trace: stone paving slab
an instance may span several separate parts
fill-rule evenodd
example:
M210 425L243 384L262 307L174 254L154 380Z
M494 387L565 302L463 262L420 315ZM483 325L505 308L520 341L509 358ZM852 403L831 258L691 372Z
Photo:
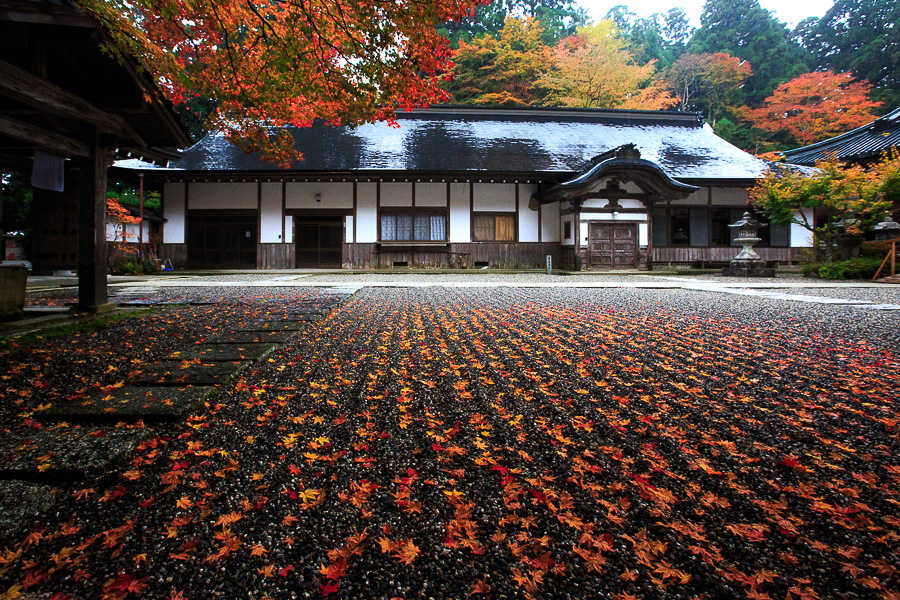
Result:
M196 408L216 388L204 386L173 387L169 386L152 386L150 387L123 387L115 389L103 396L94 397L81 401L57 401L48 409L35 414L35 418L44 421L60 421L90 423L116 423L124 421L170 422L179 420L187 413Z
M217 344L200 344L192 348L171 354L169 358L175 360L187 360L200 359L204 361L227 361L256 360L260 358L277 345L275 343Z
M152 434L151 430L142 428L63 427L59 426L2 436L0 440L0 480L20 480L51 483L63 480L86 480L98 477L113 468L132 453L137 445Z
M238 331L220 334L206 339L204 343L217 344L237 344L260 343L269 343L273 342L282 343L287 341L296 334L289 330L280 330L278 331Z
M305 322L312 322L316 321L321 320L323 314L319 313L312 314L308 313L284 313L282 319L282 320L286 321Z
M158 363L145 365L136 376L131 379L130 385L188 385L213 386L225 383L250 362L248 361L199 362L188 361L163 361Z
M32 521L51 508L56 502L57 492L52 486L13 480L0 481L0 531L8 532L19 532L29 525Z
M307 327L307 322L300 321L269 320L271 321L259 321L250 323L245 326L236 328L234 332L239 332L276 331L287 331L294 332L302 330Z

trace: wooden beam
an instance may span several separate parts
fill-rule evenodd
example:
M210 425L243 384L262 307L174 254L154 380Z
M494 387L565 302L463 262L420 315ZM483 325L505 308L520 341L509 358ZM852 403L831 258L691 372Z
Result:
M121 117L98 108L85 99L25 70L4 61L0 61L0 94L45 112L95 125L100 132L109 132L134 141L137 146L145 147L146 143L134 129Z
M60 156L74 158L86 158L90 156L90 150L88 145L63 135L52 132L33 125L0 115L0 135L5 135L25 142L38 148Z
M46 2L25 2L13 0L0 0L0 21L9 21L19 23L29 23L75 27L97 28L97 23L81 10L61 5L56 5Z

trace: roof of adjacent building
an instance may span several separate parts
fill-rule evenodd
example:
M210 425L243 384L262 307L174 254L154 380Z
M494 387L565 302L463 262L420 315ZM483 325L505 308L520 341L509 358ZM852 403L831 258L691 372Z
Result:
M289 170L309 172L392 170L419 172L489 172L494 173L577 172L598 155L627 144L634 144L644 158L657 164L671 177L686 179L752 179L761 176L768 164L719 138L697 113L650 111L541 108L495 108L442 106L398 114L396 127L383 122L352 127L338 127L318 124L305 128L290 128L303 159L292 164ZM170 163L170 169L211 172L280 171L278 167L242 151L215 132L182 153L181 158Z
M866 125L826 140L782 153L786 160L795 164L810 165L831 155L846 161L864 161L877 158L884 152L892 148L900 146L900 107L890 113Z

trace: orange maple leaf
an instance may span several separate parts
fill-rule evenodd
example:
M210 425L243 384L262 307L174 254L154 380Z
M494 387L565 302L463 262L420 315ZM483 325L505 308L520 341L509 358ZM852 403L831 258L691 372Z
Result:
M404 564L409 565L413 562L420 553L420 549L413 543L411 539L406 540L401 542L398 553L394 555L397 560Z

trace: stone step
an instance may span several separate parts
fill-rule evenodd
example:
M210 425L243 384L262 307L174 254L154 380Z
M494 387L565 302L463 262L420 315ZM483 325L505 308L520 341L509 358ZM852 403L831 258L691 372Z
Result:
M188 360L199 359L205 361L232 361L255 360L260 358L277 345L273 343L257 343L235 344L225 343L227 344L200 344L185 350L174 353L167 358L174 360Z
M77 423L104 423L135 422L141 420L145 422L172 422L180 420L183 416L199 407L204 399L217 388L206 386L188 386L184 387L162 386L150 387L121 387L104 394L74 401L56 401L46 410L35 413L35 418L41 421L63 421Z
M286 330L278 331L238 331L231 333L223 333L206 339L204 343L213 344L236 344L259 343L285 342L295 335L293 331Z
M116 467L120 462L129 457L140 442L153 434L148 428L135 428L65 427L59 426L35 430L11 432L0 440L0 480L17 480L53 484L62 481L83 481L98 478Z
M128 385L141 385L216 386L226 383L246 366L250 361L197 362L190 361L162 361L162 362L144 365L135 372Z
M307 322L301 321L266 320L253 322L241 327L236 328L234 332L255 331L299 331L308 327Z

